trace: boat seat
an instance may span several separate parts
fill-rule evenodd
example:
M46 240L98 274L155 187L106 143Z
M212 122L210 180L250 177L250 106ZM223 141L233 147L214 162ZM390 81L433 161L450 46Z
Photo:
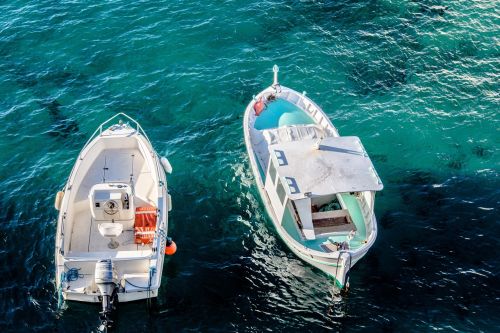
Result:
M317 125L312 124L310 125L299 125L287 126L271 129L267 129L262 131L264 137L268 144L269 145L284 142L289 142L309 139L324 138L325 136L325 131L321 127Z
M154 237L156 228L157 212L157 208L153 206L143 206L136 208L135 220L134 229L134 240L136 244L152 244Z
M330 242L326 242L321 244L320 245L324 252L329 253L335 252L339 250L338 249L337 245L334 244Z
M148 286L150 282L150 278L149 273L136 273L132 274L123 274L123 282L125 290L125 292L129 292L144 291L148 290Z
M353 222L348 210L342 209L343 210L338 210L323 212L318 212L312 213L312 220L314 227L315 233L318 234L332 233L339 234L348 234L352 231L358 230Z
M149 259L152 253L151 249L147 247L142 248L137 246L138 250L129 250L107 251L83 252L79 252L73 251L69 252L66 258L67 261L78 262L95 262L100 259L107 258L115 260L113 261L128 260L136 260Z

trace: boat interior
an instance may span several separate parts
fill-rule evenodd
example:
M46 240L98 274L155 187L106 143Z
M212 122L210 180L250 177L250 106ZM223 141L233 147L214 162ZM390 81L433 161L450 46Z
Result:
M110 137L99 139L83 158L71 185L76 192L71 194L65 226L66 233L65 252L68 257L88 256L92 253L99 257L103 252L120 254L117 252L128 251L142 252L151 250L151 245L135 244L134 239L135 210L141 207L156 207L158 198L158 182L156 174L153 170L154 165L146 158L148 150L137 137L117 138ZM130 197L128 207L123 207L120 202L122 198L116 197L119 204L118 214L109 215L105 213L97 218L93 212L100 198L92 198L91 191L101 183L100 195L104 200L106 196L105 192L121 192ZM99 225L105 222L120 223L123 227L123 231L116 239L119 246L113 249L109 248L109 239L103 237L99 231ZM107 193L108 201L120 193ZM131 252L127 255L136 255ZM127 210L126 215L122 212Z
M360 193L342 193L325 196L312 198L311 203L312 222L314 230L315 239L307 239L302 232L299 218L295 212L293 200L291 200L284 214L283 218L282 225L291 237L303 245L315 250L325 252L333 252L337 250L339 245L344 242L348 242L349 248L354 249L361 247L366 242L367 236L366 219L370 217L369 211L363 207L362 201L360 197Z
M251 141L257 160L258 160L262 178L265 178L266 170L269 160L269 155L268 146L280 142L285 142L298 141L308 139L316 139L335 135L336 131L316 105L309 100L289 89L283 89L276 98L272 91L264 94L262 98L270 100L266 103L265 109L259 116L251 115L250 119L250 123L252 130Z
M352 249L358 248L364 245L368 236L366 224L371 217L371 209L367 206L364 193L351 193L340 193L311 198L311 213L315 239L307 239L301 229L301 223L297 213L297 208L292 200L290 200L283 214L282 225L292 238L306 246L315 250L325 252L333 252L337 250L338 244L347 241ZM261 114L257 116L253 113L250 120L251 132L251 140L260 173L264 183L268 173L269 159L269 146L279 143L312 139L319 139L338 135L337 131L329 122L315 104L292 90L286 89L276 98L272 97ZM273 92L269 92L262 98L266 98Z
M156 228L158 198L159 194L158 180L153 158L145 142L138 137L133 135L126 137L102 137L88 150L80 155L80 164L75 171L64 226L64 250L66 260L66 269L77 268L82 277L71 283L71 289L83 288L93 284L92 279L95 267L95 262L99 259L110 258L116 261L118 273L125 276L129 282L136 278L139 285L144 285L147 280L150 263L148 258L152 252L152 242Z

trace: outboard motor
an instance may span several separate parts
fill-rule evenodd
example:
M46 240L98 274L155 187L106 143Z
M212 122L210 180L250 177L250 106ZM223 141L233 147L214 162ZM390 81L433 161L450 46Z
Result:
M95 282L100 292L102 299L102 312L100 312L100 318L102 323L101 328L104 329L112 325L112 320L110 320L110 315L115 306L117 300L118 284L118 276L114 264L111 259L101 259L96 263L95 270Z

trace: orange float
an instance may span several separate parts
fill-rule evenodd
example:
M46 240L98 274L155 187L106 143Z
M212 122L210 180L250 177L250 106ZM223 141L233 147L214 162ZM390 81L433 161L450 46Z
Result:
M261 97L257 102L256 101L253 107L255 112L255 115L258 116L262 113L266 106L266 105Z
M165 249L165 254L170 256L176 253L177 249L176 243L169 237L167 237Z

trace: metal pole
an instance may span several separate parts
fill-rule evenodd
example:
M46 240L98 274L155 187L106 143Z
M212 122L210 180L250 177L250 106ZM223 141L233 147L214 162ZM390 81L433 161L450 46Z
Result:
M274 65L273 68L274 75L274 79L273 86L275 86L279 85L278 81L278 77L279 67L276 65Z

